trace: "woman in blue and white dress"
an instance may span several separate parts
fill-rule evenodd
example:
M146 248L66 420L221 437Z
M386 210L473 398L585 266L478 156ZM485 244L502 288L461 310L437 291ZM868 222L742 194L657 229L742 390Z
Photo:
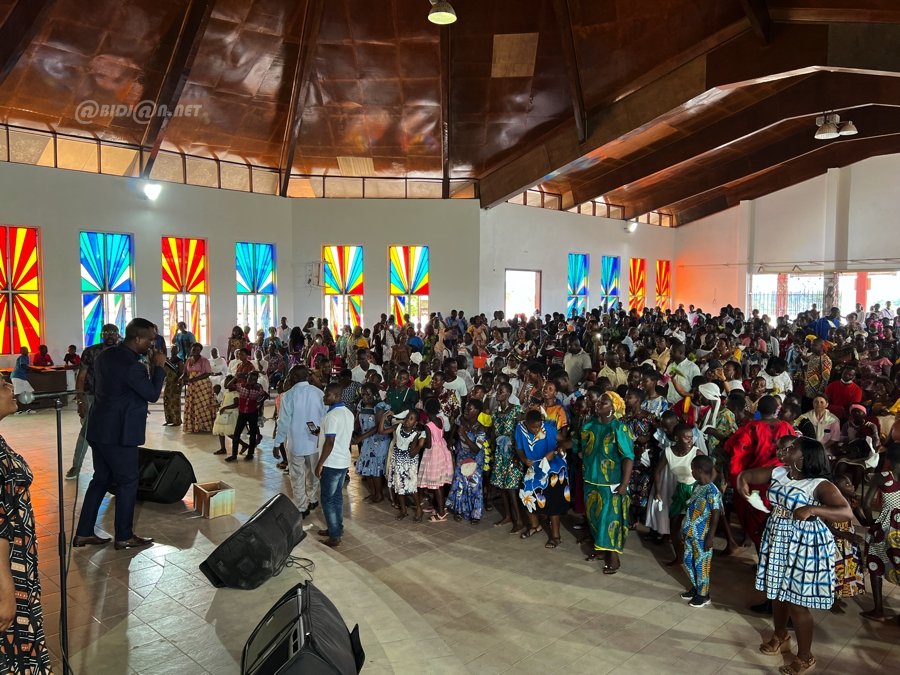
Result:
M750 497L750 485L770 482L768 496L772 509L762 536L755 588L764 592L773 605L774 633L769 641L759 646L763 654L778 655L790 649L787 627L788 617L793 621L798 644L797 655L790 664L778 669L786 675L799 675L813 667L816 661L811 652L813 620L809 609L828 609L833 605L836 582L835 569L835 540L824 521L844 521L852 519L851 507L835 485L828 480L830 471L827 455L821 443L812 438L798 437L782 445L778 455L785 466L751 469L738 474L737 489L746 498Z

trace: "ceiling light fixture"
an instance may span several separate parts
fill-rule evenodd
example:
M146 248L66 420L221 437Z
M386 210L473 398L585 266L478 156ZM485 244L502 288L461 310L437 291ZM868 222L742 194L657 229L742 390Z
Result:
M817 130L814 137L819 140L829 140L844 136L856 135L858 130L852 121L848 121L842 125L840 115L833 113L826 113L816 118Z
M445 0L430 0L432 5L427 19L432 23L438 25L447 25L455 23L457 19L456 13L451 4Z
M636 231L638 224L637 220L628 220L625 226L625 230L630 233L632 233Z
M163 186L158 183L154 183L148 182L143 185L143 190L144 194L148 200L152 201L156 201L160 195L162 190Z
M849 121L840 127L839 134L842 136L850 136L855 135L859 132L856 127L852 121Z

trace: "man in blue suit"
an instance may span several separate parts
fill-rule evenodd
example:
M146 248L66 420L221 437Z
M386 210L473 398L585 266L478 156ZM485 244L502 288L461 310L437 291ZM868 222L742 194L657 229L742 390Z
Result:
M139 476L139 446L144 443L148 403L158 401L165 377L163 366L167 354L152 349L156 338L156 327L146 319L136 318L126 326L124 343L101 352L94 364L95 402L91 409L88 426L88 440L92 449L94 475L86 492L73 547L107 544L111 539L97 536L94 531L99 508L111 484L117 486L115 509L115 549L149 546L154 540L136 536L133 531L133 519ZM140 357L149 353L150 374L140 361Z

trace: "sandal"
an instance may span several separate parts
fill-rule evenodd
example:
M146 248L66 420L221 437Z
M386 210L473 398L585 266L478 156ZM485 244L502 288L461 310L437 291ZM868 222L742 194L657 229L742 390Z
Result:
M423 522L423 514L416 514L413 518L414 522L419 523Z
M408 513L404 512L402 512L396 516L395 519L399 521L405 519L408 515Z
M520 536L521 539L526 539L540 532L542 528L534 528L528 527Z
M446 522L448 513L444 513L443 515L434 514L430 516L429 521L434 523L439 522Z
M593 552L588 556L584 559L589 562L594 562L599 561L604 559L604 556L598 554L597 552Z
M560 539L551 539L553 538L549 539L545 545L545 548L550 549L554 549L558 547L560 543Z
M779 672L785 675L800 675L812 668L816 665L816 658L812 656L807 660L803 660L797 657L788 665L779 668Z
M227 450L223 449L219 449L212 454L217 455L222 455L227 454Z
M790 647L790 635L786 633L783 637L779 638L775 633L766 643L760 644L759 649L760 652L767 655L776 655L788 650Z
M616 574L619 570L619 566L613 567L607 565L602 569L603 574L608 575L612 575Z

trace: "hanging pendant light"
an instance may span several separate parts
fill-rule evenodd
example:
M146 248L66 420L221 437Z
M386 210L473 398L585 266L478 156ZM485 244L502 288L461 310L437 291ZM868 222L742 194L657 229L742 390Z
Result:
M445 0L431 0L432 6L428 16L429 21L437 25L448 25L456 22L457 18L456 13L451 4Z
M858 130L852 121L849 121L840 127L839 134L842 136L850 136L858 134Z

